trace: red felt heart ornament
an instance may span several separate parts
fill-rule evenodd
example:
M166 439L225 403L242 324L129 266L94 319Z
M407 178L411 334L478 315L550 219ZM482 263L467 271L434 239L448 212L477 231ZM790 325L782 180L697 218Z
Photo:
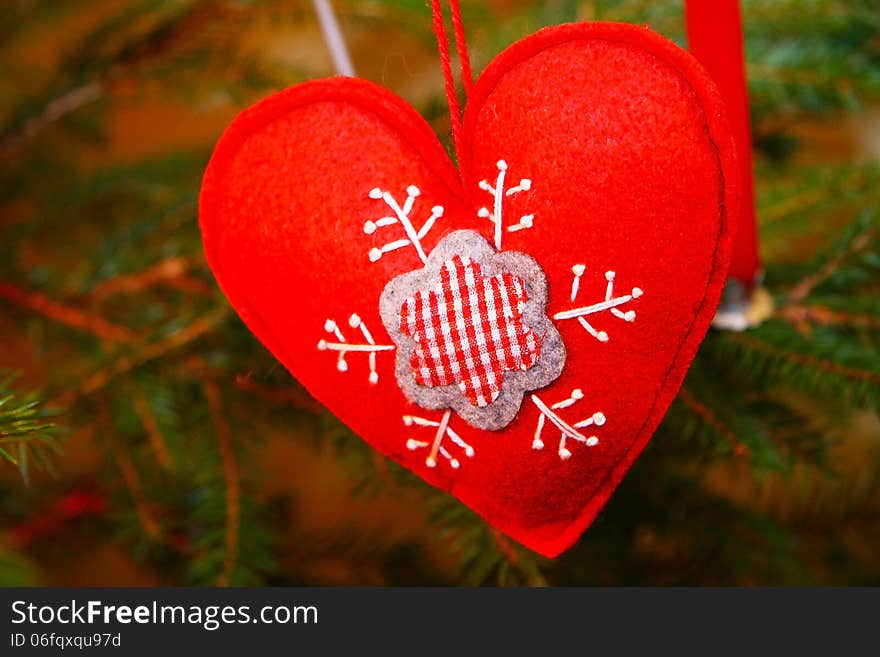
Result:
M495 60L476 82L465 110L460 174L425 121L397 96L369 82L343 78L314 81L286 90L243 112L222 136L206 172L200 202L200 220L208 261L223 291L248 327L313 395L376 449L463 501L501 531L544 555L555 556L571 545L590 524L661 421L712 319L728 266L731 220L737 216L737 166L721 100L707 75L685 51L642 27L597 23L551 27L511 46Z

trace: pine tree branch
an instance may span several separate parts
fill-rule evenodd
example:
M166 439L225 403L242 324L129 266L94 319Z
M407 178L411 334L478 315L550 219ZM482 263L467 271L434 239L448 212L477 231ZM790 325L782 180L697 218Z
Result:
M497 570L497 585L509 585L507 578L512 572L523 579L512 583L516 584L521 583L531 587L545 587L549 585L547 579L538 566L531 552L523 548L518 547L502 533L488 525L481 527L481 534L487 534L491 541L488 550L498 552L494 559L487 554L481 559L477 559L478 568L477 572L470 575L472 584L483 584L485 579L481 574L479 562L482 561L482 572L488 569Z
M23 552L13 551L3 546L0 550L0 587L32 587L45 585L37 563Z
M251 374L238 374L235 378L235 386L245 392L270 403L289 406L315 414L324 413L324 407L306 392L297 387L276 388L254 381Z
M113 440L111 448L115 460L134 502L136 512L139 520L150 540L154 542L162 542L163 532L160 524L146 496L142 481L131 459L125 450Z
M35 111L25 113L0 133L0 156L7 154L50 125L79 109L100 99L114 82L150 62L172 54L175 47L190 37L195 29L216 19L230 10L222 4L209 0L180 0L157 7L147 1L137 8L123 6L121 11L101 24L83 39L75 55L65 59L51 88L64 90L51 95Z
M228 423L224 415L219 387L212 379L205 379L204 388L210 414L222 461L226 495L226 517L225 554L222 571L217 581L218 586L229 586L232 582L238 558L241 507L240 502L240 484L238 468Z
M853 313L840 311L824 306L790 305L777 310L775 315L791 323L801 334L809 334L813 325L831 326L838 325L854 328L880 328L880 317L863 313Z
M389 491L395 491L398 487L397 483L391 475L386 457L377 450L372 450L371 458L373 466L378 482Z
M197 340L217 328L229 316L229 307L222 306L165 337L146 345L132 354L120 356L108 365L96 371L85 378L77 389L61 394L57 399L58 404L66 406L82 398L96 393L118 377L148 362L160 358Z
M79 309L56 302L46 295L38 292L25 290L0 279L0 298L66 326L91 334L107 342L118 343L134 343L138 338L137 334L127 328L112 323L102 317L94 315Z
M18 467L23 481L28 485L31 461L39 467L50 468L49 453L61 451L57 426L44 420L49 414L42 406L33 393L20 396L11 390L10 385L14 379L12 375L0 378L0 460L4 460Z
M753 334L745 333L728 335L728 339L773 358L821 370L848 380L880 384L880 373L873 372L842 365L831 360L784 350L757 338Z
M679 392L678 397L692 413L723 437L730 444L734 454L738 456L746 457L750 457L751 453L747 446L743 444L729 427L708 407L699 401L693 393L687 387L682 387Z
M0 157L7 155L19 145L32 137L49 125L58 121L67 115L100 99L105 94L102 84L93 81L73 88L48 101L44 106L42 110L24 121L18 130L5 134L0 142Z
M873 241L875 230L874 225L868 225L865 230L855 237L846 248L826 262L820 269L804 279L794 287L788 296L788 300L793 303L801 302L811 294L814 289L834 274L849 257L867 248Z
M801 216L827 202L837 203L848 200L855 194L870 192L878 175L875 167L862 165L854 168L846 167L841 171L836 167L825 166L801 172L797 178L782 186L782 191L772 190L782 196L761 207L760 212L761 227L765 229L770 225L795 216Z
M803 211L828 198L829 194L829 189L822 187L807 190L784 199L767 208L762 208L761 213L761 224L764 226L786 218L796 213Z
M171 470L172 466L171 457L156 418L151 409L149 401L136 385L129 383L127 387L130 392L133 405L147 435L153 453L157 461L164 470Z
M112 296L122 293L129 294L143 292L159 285L166 285L180 291L207 297L213 296L215 292L208 284L186 274L198 263L194 260L178 256L174 256L165 259L146 269L137 273L128 275L121 275L111 278L96 286L90 293L90 298L96 302L101 302Z

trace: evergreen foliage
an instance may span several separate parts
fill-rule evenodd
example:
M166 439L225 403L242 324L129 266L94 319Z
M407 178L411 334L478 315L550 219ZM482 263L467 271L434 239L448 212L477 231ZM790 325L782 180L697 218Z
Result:
M0 375L0 460L22 476L0 478L0 529L19 529L60 495L56 482L33 471L63 465L74 455L62 448L56 423L90 439L101 455L97 485L108 495L108 512L89 529L99 540L119 542L163 584L323 584L312 564L329 556L351 565L353 584L880 584L880 246L880 166L869 158L816 154L802 126L826 129L876 106L880 96L880 4L873 0L748 0L744 1L765 281L776 306L769 321L744 333L711 332L658 434L585 538L559 561L547 561L505 539L456 501L382 459L318 407L257 342L229 309L206 267L197 226L197 196L202 172L218 132L183 139L171 149L140 148L135 157L114 147L114 120L120 107L160 99L197 108L225 107L227 116L274 89L333 72L295 55L267 60L256 45L267 25L311 22L311 4L272 0L36 0L0 4L0 291L0 317L36 352L41 367L15 366L38 395L23 393L12 375ZM392 543L366 534L314 535L298 530L288 499L265 490L259 452L280 435L345 466L353 504L403 499L429 527L426 540ZM542 26L574 20L615 20L645 23L683 43L682 2L635 0L462 3L477 69L507 44ZM356 39L379 33L433 56L429 14L424 0L335 1L345 29ZM4 540L0 531L0 585L40 581L39 547ZM429 94L417 101L440 135L448 132L438 66L434 68ZM453 568L436 565L430 551L457 555ZM0 367L19 362L0 345ZM34 46L47 38L57 45L49 53ZM308 48L322 48L313 24Z

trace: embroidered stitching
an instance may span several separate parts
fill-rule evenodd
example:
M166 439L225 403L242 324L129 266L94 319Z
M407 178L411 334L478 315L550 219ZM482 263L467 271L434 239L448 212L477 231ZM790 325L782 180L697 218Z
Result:
M418 292L404 301L400 309L400 330L417 342L410 363L418 384L433 387L457 383L462 392L472 404L482 408L494 401L501 392L505 370L529 370L539 357L540 341L536 333L522 324L522 316L528 296L522 279L507 272L484 278L481 266L470 258L456 255L441 266L439 289Z
M429 217L418 231L414 228L410 216L416 199L421 193L418 187L411 185L407 187L407 197L402 206L398 203L390 193L377 187L368 192L370 198L384 201L394 214L393 216L385 216L375 221L369 220L365 222L363 229L365 234L372 235L380 228L390 226L400 223L407 238L391 241L380 247L374 247L369 252L369 258L372 263L377 261L385 254L412 245L416 251L423 263L428 260L420 241L428 234L437 219L443 216L444 212L443 206L433 206Z
M428 258L421 242L444 212L444 207L437 205L417 231L411 217L420 190L412 184L406 188L406 199L401 205L389 192L377 187L368 192L371 199L382 200L392 213L364 223L363 232L368 235L399 224L405 236L369 250L369 260L375 262L386 254L412 245L425 267L400 276L387 284L380 301L380 314L393 340L401 345L396 366L398 381L411 401L421 401L417 388L458 389L463 397L425 401L423 407L444 409L439 421L409 414L402 417L405 426L435 429L432 441L407 438L406 448L411 451L427 449L425 464L432 469L444 458L454 470L462 465L444 443L447 439L469 459L476 451L449 426L453 408L467 421L480 428L502 428L515 417L521 396L499 417L475 418L471 413L495 408L494 401L501 395L505 372L526 373L539 359L543 339L560 335L543 313L542 338L523 321L528 296L524 279L502 268L491 268L493 276L483 276L481 263L459 249L470 240L469 231L456 231L442 240ZM584 434L586 427L605 425L606 417L600 410L571 425L559 414L585 398L582 390L576 387L567 398L549 406L534 392L528 395L539 412L531 448L542 451L548 421L561 433L556 452L562 461L570 459L569 439L594 448L599 442L598 436ZM481 180L478 187L493 197L492 209L481 207L477 215L492 221L495 251L501 252L504 232L512 233L534 227L534 214L523 214L516 223L504 225L504 199L531 190L533 181L523 177L516 186L505 188L508 163L499 159L494 184ZM626 322L635 322L636 311L622 307L640 298L644 292L636 286L627 294L614 297L615 271L607 271L604 300L560 311L551 317L556 321L575 320L600 343L610 341L607 333L594 327L586 318L606 311ZM378 383L376 360L378 352L395 350L395 345L377 345L361 318L354 313L348 323L362 332L364 344L349 344L333 320L327 319L324 330L336 337L336 342L320 341L317 348L338 352L337 369L347 372L346 354L360 351L368 354L370 384ZM582 292L581 280L587 270L584 264L573 265L570 300L574 306ZM395 290L415 275L424 287L412 287L395 299ZM538 296L546 300L546 285L542 274L529 285L543 291ZM564 364L564 355L548 370L558 376ZM404 349L403 335L412 340ZM481 237L474 233L478 250ZM484 240L482 249L492 249ZM525 254L510 254L523 260ZM537 319L529 314L531 325Z
M410 438L406 442L407 449L413 451L431 446L425 462L428 467L436 467L438 454L447 460L453 469L459 469L460 463L443 445L443 440L447 437L456 445L463 450L466 457L472 458L476 451L460 437L449 425L452 410L446 410L439 422L416 416L410 415L403 416L403 421L406 426L416 426L437 428L434 439L431 443Z
M366 344L360 344L348 343L339 328L338 324L333 319L326 319L324 326L324 330L336 338L336 342L330 342L321 338L316 347L322 351L333 351L338 352L337 367L338 371L345 372L349 369L345 356L350 352L360 352L368 354L369 374L368 379L370 383L375 385L379 379L378 373L376 368L378 352L391 351L395 349L395 345L377 345L366 325L357 314L352 314L349 318L349 326L354 329L360 329Z
M634 310L621 311L618 307L643 296L643 291L637 287L632 288L630 294L623 295L615 298L613 288L616 275L614 271L606 271L605 276L607 282L605 300L601 302L556 313L552 318L558 321L572 319L576 319L586 331L600 342L609 342L609 335L604 331L595 329L584 317L607 311L616 317L630 323L635 321L636 315ZM580 287L580 280L586 269L584 264L577 264L572 267L573 278L570 297L573 304L576 300Z
M494 187L488 181L483 180L478 183L479 188L491 194L494 200L492 212L486 206L479 209L478 216L482 218L489 218L494 226L494 243L496 250L500 251L502 247L503 223L503 201L505 197L509 197L521 192L530 190L533 182L529 179L521 179L518 185L505 190L504 185L509 164L504 160L499 160L496 165L499 171ZM528 214L520 217L519 222L507 226L507 232L514 232L533 227L534 214Z
M602 412L595 412L591 416L572 425L565 422L555 411L571 407L585 397L581 389L575 388L569 397L548 407L536 394L531 394L531 399L540 412L532 444L533 450L541 450L545 447L542 436L547 419L560 430L560 440L557 451L561 460L568 460L572 455L565 442L570 438L584 444L588 447L593 447L599 443L599 439L595 436L585 436L577 430L592 426L601 426L605 424L606 418Z

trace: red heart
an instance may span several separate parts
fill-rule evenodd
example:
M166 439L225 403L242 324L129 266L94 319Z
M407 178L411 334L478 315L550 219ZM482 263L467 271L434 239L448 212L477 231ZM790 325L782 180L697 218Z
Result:
M461 160L464 183L427 123L399 98L367 81L340 78L310 82L279 93L239 115L221 139L205 175L200 212L205 249L216 278L244 322L307 389L375 448L461 500L499 529L543 555L554 556L571 545L589 525L663 418L712 319L726 273L737 183L734 149L720 98L706 74L685 51L643 28L617 24L575 24L546 29L508 48L481 75L466 106ZM516 416L503 430L477 429L459 416L408 402L395 378L395 351L348 352L345 371L338 371L333 320L347 343L369 343L355 314L378 345L396 345L379 314L379 299L390 280L423 267L416 241L426 256L455 229L477 230L494 243L495 196L502 200L502 249L530 255L546 275L548 329L540 333L548 346L555 325L565 346L563 371L550 385L526 392ZM371 251L407 237L404 223L376 222L401 210L410 195L412 207L404 214L416 232L437 205L445 208L429 232L388 252ZM568 436L563 448L556 419L590 443ZM480 181L497 190L503 168L505 194L492 194ZM565 311L593 306L594 312L577 318ZM581 270L574 302L572 280ZM444 451L432 449L438 434Z

